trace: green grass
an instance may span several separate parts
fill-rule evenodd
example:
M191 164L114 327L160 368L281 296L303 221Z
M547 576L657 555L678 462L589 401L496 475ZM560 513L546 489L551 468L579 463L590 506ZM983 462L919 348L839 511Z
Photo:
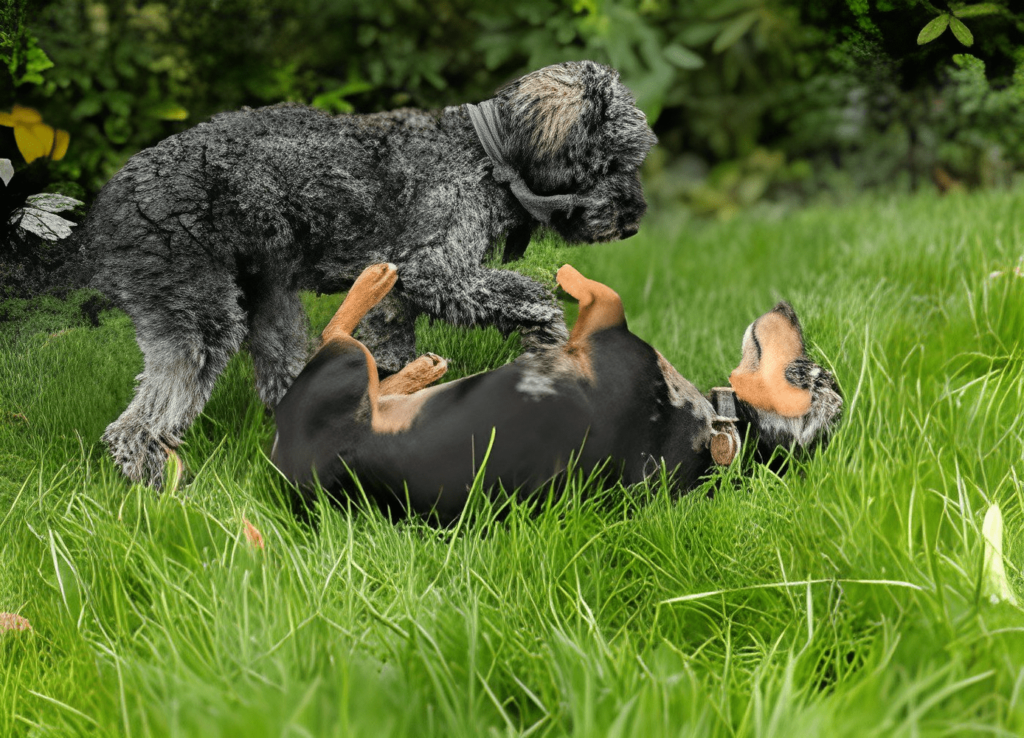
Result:
M273 430L253 392L248 357L236 357L183 447L191 482L175 494L160 497L119 477L96 439L129 400L141 362L127 318L111 311L99 327L25 335L0 350L0 608L29 617L33 632L0 634L0 735L338 736L343 735L833 736L1018 735L1024 732L1024 613L1008 604L992 604L982 595L982 517L991 501L1002 505L1007 573L1020 597L1024 562L1024 279L988 273L1013 267L1024 250L1024 192L941 199L926 195L811 209L775 221L742 219L719 225L682 227L665 214L630 242L571 250L545 245L523 267L542 275L565 260L621 292L630 325L703 389L727 379L746 324L785 296L801 315L813 354L837 374L847 401L844 425L828 450L781 479L761 468L719 493L671 500L660 486L602 490L577 479L562 499L535 510L516 506L500 524L481 503L456 531L435 531L414 520L393 525L374 512L344 512L318 503L312 524L296 520L265 454ZM500 364L518 349L492 331L460 331L423 322L419 347L451 357L455 375ZM323 325L339 297L308 300L313 325ZM243 518L261 530L266 548L257 552L245 539Z

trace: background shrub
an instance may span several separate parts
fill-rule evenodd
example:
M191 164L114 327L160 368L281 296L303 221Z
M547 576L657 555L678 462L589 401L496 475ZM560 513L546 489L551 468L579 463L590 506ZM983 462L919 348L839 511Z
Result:
M0 111L16 103L40 110L47 123L72 133L67 156L48 165L48 182L78 184L87 203L132 153L219 111L291 100L311 104L333 113L367 112L407 105L427 108L485 98L500 84L531 69L562 60L592 58L617 67L661 139L646 169L652 198L660 204L723 217L763 201L798 203L821 194L842 197L869 187L916 188L934 181L942 188L1010 185L1024 168L1024 13L1013 11L1010 1L941 4L923 0L522 0L511 4L474 0L198 0L38 0L12 0L0 14L0 59L7 85L0 87ZM22 167L10 128L0 128L0 154Z
M0 102L37 106L48 122L71 131L74 144L54 176L80 182L93 195L131 153L218 111L295 99L336 113L372 111L406 105L433 107L486 97L501 83L528 70L566 59L593 58L616 66L655 126L669 160L698 156L708 171L724 163L756 177L784 185L810 176L811 191L831 184L821 168L830 161L856 188L889 181L899 171L916 183L937 163L971 184L996 184L1024 166L1020 137L1024 83L1024 15L1011 13L1008 1L955 5L962 21L943 7L916 0L540 0L501 4L475 0L248 0L145 2L138 0L42 0L27 13L24 0L15 0L2 41L11 85ZM969 49L950 29L919 45L922 28L946 15L970 31ZM785 162L807 159L813 167L767 166L762 150L782 153ZM736 195L741 204L761 187L752 184Z

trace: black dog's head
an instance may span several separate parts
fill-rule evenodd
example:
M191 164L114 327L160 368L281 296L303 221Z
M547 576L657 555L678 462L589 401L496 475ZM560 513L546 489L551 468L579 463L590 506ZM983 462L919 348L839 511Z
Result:
M634 235L647 208L638 171L656 138L629 90L620 82L616 70L591 61L555 64L524 76L498 91L496 99L502 104L507 135L505 153L510 163L536 195L573 195L573 208L553 213L550 225L570 243L613 241Z
M758 447L766 457L776 446L812 448L829 439L840 419L843 402L833 375L806 356L802 331L798 317L790 305L783 301L753 322L743 336L741 362L730 376L730 382L739 401L737 410L740 417L753 425L758 432Z

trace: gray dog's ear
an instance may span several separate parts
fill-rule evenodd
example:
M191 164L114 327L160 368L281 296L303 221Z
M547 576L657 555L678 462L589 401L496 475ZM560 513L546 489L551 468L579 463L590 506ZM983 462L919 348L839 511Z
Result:
M607 67L591 62L567 62L535 71L513 82L499 91L498 98L504 98L510 146L514 154L531 158L550 158L563 151L581 133L591 134L599 128L613 99L617 72Z
M616 70L590 62L582 62L579 71L579 79L582 90L580 103L577 110L578 121L589 136L596 133L607 118L608 111L614 100L616 85L619 79L619 74Z

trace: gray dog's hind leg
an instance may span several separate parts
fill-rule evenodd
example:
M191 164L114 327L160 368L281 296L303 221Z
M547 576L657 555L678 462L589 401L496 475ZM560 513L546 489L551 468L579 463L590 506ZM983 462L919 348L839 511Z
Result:
M116 463L131 480L161 487L168 453L180 444L181 437L202 409L210 395L217 377L240 346L245 333L244 317L236 301L228 300L213 324L206 323L207 331L192 331L163 322L147 325L137 323L137 340L145 358L145 366L132 401L120 417L108 426L103 437Z
M415 349L415 327L416 311L395 292L391 292L372 309L361 321L357 337L371 351L381 376L395 373L416 358Z
M303 368L309 356L312 345L309 335L309 322L298 294L266 285L258 301L250 305L248 320L249 327L248 348L254 363L256 387L261 400L269 409L275 407Z

